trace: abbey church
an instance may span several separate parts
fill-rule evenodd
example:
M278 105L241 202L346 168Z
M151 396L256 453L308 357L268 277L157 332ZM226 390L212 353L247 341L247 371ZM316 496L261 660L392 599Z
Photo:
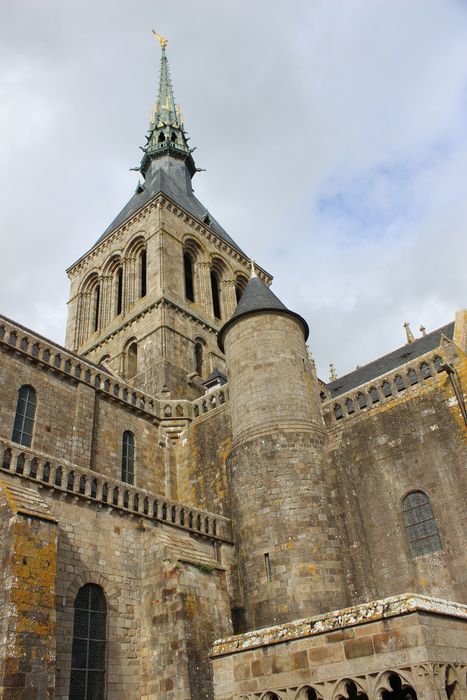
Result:
M272 275L245 252L193 193L192 180L197 170L170 80L165 39L160 38L162 56L158 94L140 165L140 184L122 210L86 253L67 270L70 286L65 348L0 315L0 497L2 584L0 592L0 699L11 700L463 700L467 697L467 654L466 461L467 311L460 309L443 327L416 338L408 331L407 344L344 376L325 381L318 377L306 344L309 332L307 322L278 299L271 289Z

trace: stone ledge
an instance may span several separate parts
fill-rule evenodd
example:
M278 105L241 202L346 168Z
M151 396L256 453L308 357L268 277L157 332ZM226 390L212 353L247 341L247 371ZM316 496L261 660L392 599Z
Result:
M421 612L459 618L467 620L467 606L456 602L410 593L395 596L337 610L322 615L297 620L281 625L260 629L214 641L209 656L214 657L230 654L264 646L307 637L315 635L414 612Z

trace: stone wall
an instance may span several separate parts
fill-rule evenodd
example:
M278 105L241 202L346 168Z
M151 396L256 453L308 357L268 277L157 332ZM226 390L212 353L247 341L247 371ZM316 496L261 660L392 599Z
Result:
M269 700L305 700L314 696L321 700L344 700L365 693L369 700L379 700L384 690L390 693L395 688L416 690L418 700L438 700L445 697L449 685L450 698L460 699L466 696L467 608L435 599L408 595L341 610L328 614L217 641L211 652L217 700L255 700L260 697Z
M352 557L348 564L358 582L351 597L355 602L411 590L463 602L467 592L467 573L463 532L466 509L465 491L466 433L462 417L447 374L443 371L427 382L386 403L374 407L340 423L330 443L330 462L336 471L340 508L347 529ZM415 556L407 537L402 508L402 499L411 491L421 491L429 497L443 549L427 554ZM465 356L460 355L456 366L464 387L467 379Z
M2 578L2 613L0 645L0 695L5 700L36 698L54 698L56 649L56 621L55 606L57 563L57 532L56 521L43 501L37 494L24 492L15 485L4 482L0 488L0 515Z

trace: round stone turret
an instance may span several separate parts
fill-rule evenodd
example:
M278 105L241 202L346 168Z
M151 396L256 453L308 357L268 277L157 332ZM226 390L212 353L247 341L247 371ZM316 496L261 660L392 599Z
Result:
M232 510L246 623L248 629L289 621L295 618L321 613L346 604L336 525L330 502L332 487L327 481L325 462L326 433L320 415L317 383L304 342L308 336L308 325L299 315L287 309L260 279L254 275L250 280L233 315L219 333L219 346L225 352L228 371L233 437L233 447L228 459L228 469L233 501Z

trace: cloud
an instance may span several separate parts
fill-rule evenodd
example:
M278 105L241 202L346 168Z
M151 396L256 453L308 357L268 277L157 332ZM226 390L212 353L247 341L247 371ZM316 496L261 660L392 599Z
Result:
M324 379L331 360L341 373L393 349L404 341L402 322L433 328L452 320L455 309L466 303L465 260L467 255L465 177L467 169L467 129L465 119L467 96L467 6L459 0L334 0L294 1L292 10L279 0L227 4L206 0L169 3L111 1L70 3L18 1L0 8L0 178L2 264L0 299L3 312L62 343L68 285L63 270L90 248L133 192L138 177L127 169L137 164L157 83L159 54L150 32L153 26L169 36L169 57L176 98L181 103L198 166L208 169L193 180L196 194L244 249L275 276L274 291L310 322L312 349Z

